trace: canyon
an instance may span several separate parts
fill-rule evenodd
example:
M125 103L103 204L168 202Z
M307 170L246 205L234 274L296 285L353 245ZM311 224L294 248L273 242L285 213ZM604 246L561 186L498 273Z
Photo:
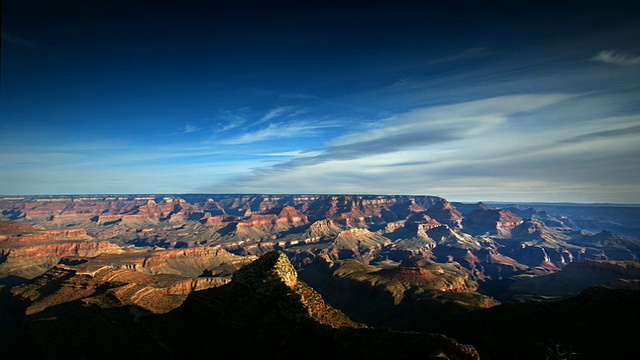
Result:
M98 336L97 329L111 320L103 351L114 356L123 355L110 347L107 340L121 342L132 335L140 345L122 348L143 358L198 357L215 344L243 345L231 335L246 332L252 322L279 329L283 338L276 340L264 330L251 329L260 346L274 345L274 353L285 359L322 339L341 352L336 358L368 354L356 352L356 343L390 356L393 342L411 344L429 358L511 358L509 351L525 350L518 358L543 358L560 344L586 359L604 355L587 340L596 338L574 320L606 327L612 342L619 345L608 353L624 357L627 351L620 312L639 319L635 304L640 286L640 207L611 205L459 203L435 196L387 195L357 195L145 194L121 195L0 197L0 290L3 312L0 328L11 334L2 341L32 344L35 357L52 348L50 358L63 358L61 331L83 336ZM523 330L531 338L500 345L500 337L508 337L508 329L498 325L488 330L490 315ZM198 339L208 326L218 339L212 343L192 345L186 353L188 339ZM558 323L556 331L544 330L544 322ZM257 348L246 349L248 355L260 354ZM181 318L196 325L181 325ZM137 329L148 335L133 335ZM344 337L352 338L352 348Z

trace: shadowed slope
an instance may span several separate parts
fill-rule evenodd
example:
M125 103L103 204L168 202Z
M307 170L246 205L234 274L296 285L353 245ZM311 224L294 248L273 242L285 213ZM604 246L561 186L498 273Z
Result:
M223 352L239 357L258 357L262 359L289 359L305 357L342 359L375 358L412 359L417 357L431 359L480 359L474 348L440 335L374 329L352 321L339 311L327 305L315 291L297 278L296 271L283 253L273 250L235 272L231 282L220 287L191 293L180 307L166 314L155 315L133 306L102 308L95 304L76 301L49 308L42 312L27 318L26 337L35 358L63 359L69 356L69 349L88 358L185 359L212 358Z

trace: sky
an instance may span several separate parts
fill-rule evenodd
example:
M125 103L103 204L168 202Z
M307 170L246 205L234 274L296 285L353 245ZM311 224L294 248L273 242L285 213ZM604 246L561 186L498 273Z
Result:
M640 204L640 13L631 1L387 1L261 1L66 1L3 0L0 99L0 195L245 193L276 194L407 194L443 196L451 201L575 202Z

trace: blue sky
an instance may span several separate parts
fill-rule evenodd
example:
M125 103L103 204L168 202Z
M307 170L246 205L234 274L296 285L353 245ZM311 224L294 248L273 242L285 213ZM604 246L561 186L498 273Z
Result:
M2 75L0 93L0 195L127 193L272 193L428 194L458 201L523 201L640 203L640 13L629 2L554 2L554 6L524 1L452 2L439 6L417 2L278 2L130 1L58 1L4 0L2 11Z

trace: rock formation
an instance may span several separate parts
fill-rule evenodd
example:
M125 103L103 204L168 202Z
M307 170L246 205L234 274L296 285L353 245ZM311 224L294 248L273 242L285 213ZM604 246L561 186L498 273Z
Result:
M506 210L492 209L484 209L482 210L475 210L466 215L462 223L466 232L473 235L481 235L486 234L497 235L501 237L511 237L511 230L523 223L523 219Z
M445 199L440 199L434 206L428 208L426 212L430 217L443 224L445 224L453 228L460 228L462 224L463 217L461 213Z
M296 272L282 252L270 252L237 271L230 283L216 288L191 293L181 306L165 314L152 314L133 306L110 307L94 302L73 301L65 305L53 306L41 312L27 316L22 333L26 338L17 337L16 343L27 342L32 345L20 351L31 358L61 359L69 356L69 349L85 357L98 359L117 358L164 359L187 358L207 358L221 351L233 351L235 356L286 359L299 358L303 353L313 357L342 359L363 358L387 358L412 359L418 356L429 359L480 359L474 348L441 335L374 329L348 319L345 315L326 304L320 295L297 278Z
M169 354L166 349L155 347L156 335L144 335L140 319L164 319L192 308L194 320L198 309L231 309L233 304L218 303L210 293L250 297L249 293L274 290L266 282L263 289L247 279L242 266L263 255L284 269L280 290L294 300L316 305L320 312L294 306L299 312L269 314L296 328L298 320L326 325L338 332L370 332L371 339L385 335L348 326L332 326L322 313L340 323L338 314L321 307L320 295L355 321L375 326L455 334L448 322L486 308L505 307L497 302L568 298L590 286L603 285L618 289L633 289L635 280L621 275L619 268L631 269L640 257L638 207L506 204L500 205L451 203L441 197L404 195L190 195L58 196L0 198L0 306L8 297L14 300L12 306L28 318L34 335L61 311L71 310L72 318L83 323L89 313L108 323L112 315L142 333L123 332L112 336L136 339L158 356ZM258 312L237 319L227 310L228 326L241 328L255 320L273 325ZM304 281L313 285L314 291L293 276L296 271ZM254 334L267 344L267 333ZM197 338L197 334L184 327L183 331ZM232 309L247 312L245 306ZM415 328L418 318L424 326ZM280 329L289 335L289 327ZM129 347L136 354L142 350ZM181 346L192 346L185 340Z

